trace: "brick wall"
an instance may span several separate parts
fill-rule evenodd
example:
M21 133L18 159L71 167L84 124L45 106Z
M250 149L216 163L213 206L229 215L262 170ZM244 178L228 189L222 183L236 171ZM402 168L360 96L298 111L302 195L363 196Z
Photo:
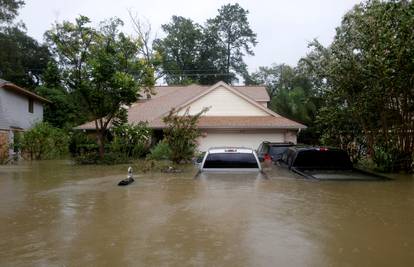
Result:
M7 131L0 130L0 163L8 159L9 155L9 132Z

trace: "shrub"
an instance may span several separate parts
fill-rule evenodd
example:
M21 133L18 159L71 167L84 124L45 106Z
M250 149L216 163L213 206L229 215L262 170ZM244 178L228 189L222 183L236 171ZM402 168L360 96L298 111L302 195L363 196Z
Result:
M148 153L151 136L151 130L148 128L147 123L141 122L137 124L128 124L126 123L118 125L110 129L113 138L110 144L110 151L113 153L124 155L125 158L138 158L143 156Z
M34 125L34 127L24 133L21 138L19 146L20 146L23 153L28 155L31 160L52 159L61 157L67 154L68 150L68 144L69 138L67 134L63 130L53 127L49 124L45 122L41 122Z
M94 152L97 153L98 151L98 145L95 138L93 138L89 136L85 133L81 131L75 131L70 134L69 150L72 155L76 157L77 156L85 154L89 154Z
M378 170L382 172L390 172L403 170L406 171L410 171L405 167L407 161L412 162L412 153L404 153L400 152L397 148L389 147L382 145L375 145L373 151L372 160L376 165Z
M171 155L171 149L168 144L164 141L160 141L159 143L150 150L150 154L148 154L147 158L151 160L163 160L170 159Z
M183 161L187 161L191 160L194 154L197 147L197 142L196 140L200 135L197 125L200 116L209 109L205 108L198 113L194 115L189 115L189 108L185 111L184 115L178 116L175 109L172 109L168 115L164 118L164 122L167 124L167 128L164 130L164 134L166 142L171 148L171 155L170 159L175 163L179 163Z

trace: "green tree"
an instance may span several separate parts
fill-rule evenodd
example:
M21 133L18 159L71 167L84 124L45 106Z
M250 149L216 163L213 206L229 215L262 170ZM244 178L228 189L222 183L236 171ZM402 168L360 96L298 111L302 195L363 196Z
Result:
M41 83L41 77L50 59L50 54L46 45L40 44L34 39L27 35L23 28L16 26L9 26L0 31L0 77L4 79L12 82L20 86L32 89Z
M297 67L295 68L284 64L278 65L275 64L270 67L259 67L258 71L253 73L246 77L246 84L262 84L266 86L271 100L269 107L276 112L291 119L301 122L307 125L312 125L316 115L317 108L319 104L319 98L315 91L312 83L306 72L302 71L302 69Z
M19 9L26 3L21 0L0 0L0 78L10 81L20 86L32 89L36 86L41 83L41 76L47 64L50 59L50 55L47 46L39 43L34 39L27 35L25 26L22 22L16 23L12 23L18 14Z
M209 109L206 108L194 115L189 115L189 108L185 111L184 115L178 116L175 109L172 109L169 113L163 120L167 126L164 130L164 137L166 142L171 150L171 154L170 157L173 162L178 164L183 161L187 161L191 159L194 155L197 145L197 139L200 135L200 133L197 126L200 116Z
M393 158L393 169L411 170L412 166L414 146L414 80L413 76L414 62L414 2L410 1L373 1L364 2L356 6L348 13L344 17L333 42L327 49L318 44L314 48L315 53L324 55L320 61L320 72L326 83L326 92L327 104L335 101L339 112L343 109L347 109L347 114L351 118L349 123L337 124L345 130L349 129L353 124L357 124L361 129L369 151L373 156L374 160L378 158L385 159ZM325 113L320 113L320 120L329 119ZM386 156L376 157L377 152L382 154L389 153L392 157Z
M257 44L256 35L250 27L247 16L249 12L241 7L238 3L234 4L228 4L221 7L218 11L219 14L214 18L207 21L206 29L209 33L213 37L224 52L223 58L221 58L225 70L226 76L225 82L230 83L236 79L236 74L245 75L247 72L245 63L243 59L244 55L254 55L252 48Z
M44 115L43 117L44 121L50 123L52 126L60 128L70 128L85 121L86 119L84 114L74 98L72 93L69 93L63 86L61 81L62 79L60 71L57 65L54 61L49 61L48 66L42 76L42 85L35 89L36 93L46 98L52 102L44 105Z
M18 14L18 10L26 3L22 0L0 0L0 25L3 23L11 23Z
M90 20L86 17L80 16L75 23L67 22L56 24L54 28L46 33L46 37L53 51L58 58L58 62L63 71L63 78L64 86L74 93L85 107L89 118L95 122L100 158L104 157L104 150L106 131L112 119L116 117L123 105L129 105L137 100L140 86L153 86L154 79L147 76L151 74L146 68L139 56L139 43L119 31L119 27L124 23L118 19L113 19L101 23L99 28L95 29L89 26Z
M162 70L165 80L169 84L187 84L198 80L198 76L202 70L199 70L199 61L203 35L202 34L202 27L190 19L178 16L173 16L171 23L162 25L162 28L166 35L163 39L155 39L154 46L156 50L161 56L162 60L161 59Z

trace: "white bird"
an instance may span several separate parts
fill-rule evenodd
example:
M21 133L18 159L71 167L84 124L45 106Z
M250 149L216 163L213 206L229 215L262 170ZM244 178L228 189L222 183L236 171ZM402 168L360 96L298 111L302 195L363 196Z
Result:
M133 177L132 172L133 170L131 166L128 168L128 174L127 178L132 178Z
M128 169L128 174L126 179L121 180L118 184L120 186L125 186L130 184L134 182L132 171L132 167L130 166Z

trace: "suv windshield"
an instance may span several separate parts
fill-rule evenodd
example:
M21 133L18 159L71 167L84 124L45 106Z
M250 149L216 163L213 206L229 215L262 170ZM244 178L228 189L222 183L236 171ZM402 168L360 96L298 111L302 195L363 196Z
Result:
M294 167L306 169L352 169L352 164L347 153L345 151L337 150L320 151L316 150L308 150L299 152L293 164Z
M253 153L214 153L208 155L206 159L204 164L204 168L259 168L257 161Z

